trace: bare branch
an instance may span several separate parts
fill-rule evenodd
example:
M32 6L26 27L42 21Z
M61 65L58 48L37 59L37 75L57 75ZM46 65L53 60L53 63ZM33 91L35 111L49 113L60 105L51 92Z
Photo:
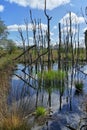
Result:
M52 18L51 16L50 18L46 11L46 0L45 1L45 5L44 12L47 18L47 19L51 20Z
M17 57L14 59L12 60L17 60L18 59L27 52L34 47L36 47L36 45L34 45L30 47L22 53Z

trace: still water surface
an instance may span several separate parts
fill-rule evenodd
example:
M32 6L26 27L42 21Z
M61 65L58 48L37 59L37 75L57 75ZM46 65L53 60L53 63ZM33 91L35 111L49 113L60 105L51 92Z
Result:
M37 71L37 73L41 71L41 66L39 65L37 66L37 70L36 72L36 68L33 64L32 68L27 66L25 70L25 66L21 64L18 64L17 69L14 73L12 77L11 83L11 87L9 92L8 101L9 104L13 104L11 103L14 102L18 105L19 108L20 101L22 103L22 107L26 113L29 112L35 111L36 107L41 106L45 107L46 109L51 108L52 112L52 116L54 120L50 120L44 123L44 125L38 125L38 123L33 123L33 119L32 122L30 119L31 125L31 130L67 130L69 129L65 126L68 124L77 129L80 119L84 117L86 113L83 110L83 98L84 100L86 95L87 97L87 76L83 73L87 73L87 65L84 66L80 68L80 70L70 66L63 68L63 70L65 70L67 74L63 82L59 84L58 82L50 82L47 84L43 85L43 79L40 83L38 80L38 76L36 73ZM77 91L77 89L75 87L75 81L77 81L78 80L83 82L83 86L82 91ZM58 70L58 66L55 62L52 66L52 69L56 71ZM44 69L45 70L47 70L47 66L45 64ZM22 78L21 80L18 76L22 77ZM25 83L22 79L24 79L26 81ZM31 78L29 75L29 74L32 76ZM30 83L30 87L29 85Z

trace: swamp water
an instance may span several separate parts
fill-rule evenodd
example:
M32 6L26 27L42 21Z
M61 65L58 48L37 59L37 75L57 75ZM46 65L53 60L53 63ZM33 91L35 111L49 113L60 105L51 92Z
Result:
M44 83L44 80L40 78L40 80L39 81L38 73L41 72L41 67L39 64L36 68L34 65L31 67L25 67L24 65L20 64L18 64L17 69L14 73L12 77L11 83L11 87L9 91L8 102L10 105L15 104L13 105L17 108L15 109L20 109L23 114L27 119L28 117L28 122L31 128L31 130L71 130L66 126L72 126L70 127L77 129L75 130L80 130L81 126L87 123L87 122L82 119L85 118L86 118L85 104L87 103L86 98L87 100L87 74L86 76L87 70L87 65L82 66L74 67L69 66L63 67L64 72L65 70L66 76L60 81L56 80L47 82ZM37 119L35 120L33 115L30 116L31 113L35 112L35 111L38 106L42 106L48 110L49 110L49 117L44 119L44 121L38 120ZM75 84L76 81L81 81L83 85L81 90L76 89ZM58 69L58 64L54 63L51 69L57 71ZM44 66L43 69L47 71L47 66ZM37 67L37 71L36 70Z

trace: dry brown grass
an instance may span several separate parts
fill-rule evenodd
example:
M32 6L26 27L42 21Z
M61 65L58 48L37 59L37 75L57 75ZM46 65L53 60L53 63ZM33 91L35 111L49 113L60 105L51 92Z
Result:
M28 129L27 124L24 122L26 121L24 121L17 115L12 115L8 116L4 118L3 117L2 126L1 125L2 129L7 130L24 130Z
M0 130L30 130L29 126L27 124L27 120L24 119L23 114L21 110L17 109L17 107L13 106L14 105L10 106L8 105L7 102L7 98L10 86L10 76L11 72L9 71L12 71L7 69L6 71L0 71Z

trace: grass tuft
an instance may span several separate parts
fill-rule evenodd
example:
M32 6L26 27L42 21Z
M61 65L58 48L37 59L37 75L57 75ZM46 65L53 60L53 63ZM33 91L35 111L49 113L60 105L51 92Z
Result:
M36 117L43 116L47 115L46 114L46 109L43 107L37 107L36 112Z
M75 81L75 85L76 89L80 90L81 91L83 87L83 82L78 80L79 81Z
M44 71L43 74L39 73L38 74L39 79L41 79L42 76L43 80L46 80L44 81L49 80L49 81L56 80L64 80L64 79L66 75L65 71L59 70L57 71L52 70L48 71Z
M12 116L8 116L4 118L1 124L2 124L0 128L0 129L7 130L28 130L28 127L26 122L18 116L16 115L10 115Z

